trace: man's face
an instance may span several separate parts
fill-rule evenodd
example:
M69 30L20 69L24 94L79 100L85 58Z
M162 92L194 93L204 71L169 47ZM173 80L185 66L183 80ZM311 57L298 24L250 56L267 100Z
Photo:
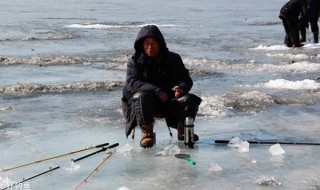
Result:
M147 37L149 38L144 39L143 44L144 50L146 54L150 57L156 57L158 54L160 50L160 46L159 42L155 39L151 37Z

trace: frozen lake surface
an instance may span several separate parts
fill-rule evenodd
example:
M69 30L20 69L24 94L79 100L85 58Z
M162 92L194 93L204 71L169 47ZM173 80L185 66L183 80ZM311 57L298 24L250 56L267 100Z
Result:
M122 0L114 2L94 0L89 2L84 0L74 1L57 0L35 1L10 0L2 3L0 22L0 151L0 169L5 169L105 143L119 143L112 155L79 189L147 190L188 189L320 189L320 145L290 145L280 144L282 154L274 155L270 148L276 144L249 144L244 150L214 141L239 137L245 141L254 140L319 143L320 87L320 45L310 43L311 31L307 37L308 41L303 48L289 49L283 45L284 29L278 16L280 8L287 1L281 0L258 1L254 0L154 1L136 1ZM147 24L157 24L163 33L170 50L180 54L194 81L192 92L203 98L197 118L195 131L200 138L193 149L187 149L182 142L177 141L175 129L171 138L163 120L157 120L155 128L157 139L156 145L151 149L142 149L139 144L141 131L136 130L135 139L125 137L121 107L122 86L125 79L127 57L133 54L133 43L140 28ZM93 148L83 152L7 171L0 171L0 189L59 166L59 169L34 178L9 189L33 190L42 189L75 189L111 152L103 152L74 163L70 159L76 159L101 149ZM177 147L180 153L189 154L197 165L191 165L173 155L156 156L169 145Z

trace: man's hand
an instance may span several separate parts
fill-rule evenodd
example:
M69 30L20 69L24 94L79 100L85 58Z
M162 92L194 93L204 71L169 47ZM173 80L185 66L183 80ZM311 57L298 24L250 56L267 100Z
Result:
M168 96L167 93L160 91L155 94L159 97L159 98L161 102L166 102L168 100Z
M176 99L181 97L182 96L184 92L179 86L176 86L171 89L174 91L175 97Z

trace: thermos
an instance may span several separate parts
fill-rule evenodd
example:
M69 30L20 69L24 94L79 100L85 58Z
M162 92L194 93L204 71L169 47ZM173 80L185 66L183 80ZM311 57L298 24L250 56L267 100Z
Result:
M184 135L185 139L184 137L186 147L191 148L193 148L194 142L194 119L191 117L186 117L185 122Z

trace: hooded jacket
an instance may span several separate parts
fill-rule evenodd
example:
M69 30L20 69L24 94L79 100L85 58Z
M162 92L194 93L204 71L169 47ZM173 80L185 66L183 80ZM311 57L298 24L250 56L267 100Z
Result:
M307 18L307 5L306 0L291 0L288 2L281 8L279 17L290 17L296 19L299 17L300 13L302 13L303 18Z
M125 127L125 132L127 137L129 136L133 128L137 126L136 118L133 108L132 96L139 91L147 91L155 93L159 91L167 92L169 99L174 97L174 93L171 89L175 86L181 87L186 95L189 92L193 84L193 82L189 74L189 72L185 67L181 58L178 54L169 51L163 36L157 26L153 25L149 25L142 27L134 43L135 54L128 60L126 80L123 90L122 105L123 114L126 120ZM153 58L147 56L144 51L143 44L144 38L152 37L158 41L160 45L160 60L156 60ZM167 120L167 124L171 122Z

